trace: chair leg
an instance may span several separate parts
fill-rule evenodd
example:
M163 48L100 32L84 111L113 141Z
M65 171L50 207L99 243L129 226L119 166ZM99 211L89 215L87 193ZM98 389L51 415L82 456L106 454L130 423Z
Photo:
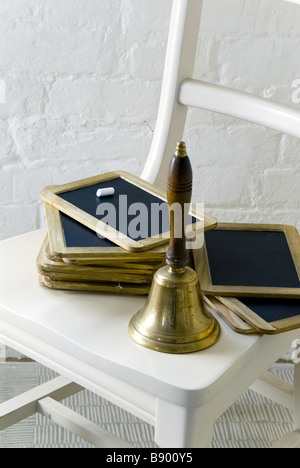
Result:
M295 429L299 431L300 429L300 362L299 364L295 364L294 377L294 421Z
M84 389L76 384L61 376L58 377L28 391L12 399L5 402L0 405L0 431L1 431L31 416L37 412L37 405L39 400L47 397L51 397L56 400L62 400Z
M163 400L158 400L157 407L155 434L155 441L160 448L208 448L213 438L213 426L214 422L212 413L213 413L212 407L185 408Z
M278 449L281 448L300 448L300 363L294 365L294 389L293 393L294 407L294 425L295 431L284 435L272 448Z

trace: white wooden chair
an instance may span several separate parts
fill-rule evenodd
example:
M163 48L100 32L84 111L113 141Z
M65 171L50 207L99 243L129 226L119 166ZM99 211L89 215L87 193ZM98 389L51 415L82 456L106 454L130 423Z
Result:
M193 0L179 1L174 0L173 8L162 93L156 129L148 159L142 177L164 188L165 182L165 175L169 162L169 157L177 141L182 138L185 126L188 108L192 107L223 114L264 126L295 137L300 138L300 111L294 107L234 89L194 79L193 74L195 64L203 1ZM295 447L297 441L299 448L299 431L285 436L277 445L277 448L288 446L289 442ZM286 383L283 384L269 375L261 380L272 382L271 388L264 387L263 394L272 397L273 390L272 383L277 388L287 388ZM300 0L277 0L300 5ZM258 392L261 387L261 382L254 387ZM300 430L300 422L298 418L297 427Z
M202 352L182 356L162 354L137 346L129 337L127 327L131 317L144 305L144 298L54 291L43 289L38 285L35 260L46 230L40 230L0 243L0 341L61 374L60 378L0 406L0 430L38 411L83 437L97 446L110 446L119 447L127 445L61 405L58 401L86 387L155 426L155 440L160 447L208 447L212 438L214 421L249 387L294 410L296 429L300 429L300 366L295 366L294 388L265 372L291 345L299 336L298 330L275 336L242 336L232 331L223 321L220 341L213 347ZM289 107L218 86L193 80L193 72L202 6L202 0L174 0L162 93L156 129L151 150L142 176L149 181L164 186L170 156L183 133L188 106L195 106L249 120L300 137L300 113Z
M196 56L197 43L202 10L203 0L174 0L173 9L161 99L156 128L149 156L143 172L142 177L151 182L161 186L165 186L165 176L170 157L178 140L182 137L186 121L187 111L189 107L202 109L227 115L271 128L296 137L300 138L300 112L293 107L278 103L264 98L221 86L193 79L193 74ZM273 0L277 2L284 1L300 5L300 0Z

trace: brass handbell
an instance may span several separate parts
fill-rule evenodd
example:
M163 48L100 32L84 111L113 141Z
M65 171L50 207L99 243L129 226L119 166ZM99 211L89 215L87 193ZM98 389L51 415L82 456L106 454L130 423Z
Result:
M192 183L193 175L190 161L186 151L186 146L184 142L179 142L176 152L172 159L169 171L167 189L167 194L170 211L170 243L167 255L166 265L156 272L148 299L143 309L138 312L132 319L129 325L129 334L134 341L143 346L159 352L175 354L191 353L205 349L216 343L220 335L220 327L217 321L206 309L202 295L198 278L194 270L187 266L188 262L188 254L186 247L185 227L186 223L184 213L186 204L190 204L192 192ZM180 211L173 209L175 203L181 206Z

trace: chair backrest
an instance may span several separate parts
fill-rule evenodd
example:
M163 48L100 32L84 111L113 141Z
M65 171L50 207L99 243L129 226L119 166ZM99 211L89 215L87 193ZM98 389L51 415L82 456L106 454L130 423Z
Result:
M197 80L193 78L202 10L203 0L173 0L173 4L161 96L156 127L150 151L142 176L146 180L165 189L166 176L171 156L178 140L182 139L185 126L188 108L192 107L224 114L251 122L300 138L300 111L294 107L275 102L271 100L226 87ZM300 0L272 0L276 1L284 1L300 5Z

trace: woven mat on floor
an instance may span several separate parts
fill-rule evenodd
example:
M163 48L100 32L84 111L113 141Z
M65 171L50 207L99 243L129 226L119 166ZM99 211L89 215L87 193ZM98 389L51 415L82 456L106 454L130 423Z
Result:
M269 448L286 433L293 430L292 413L285 408L270 401L251 391L247 391L223 414L215 424L215 432L211 448ZM149 425L94 394L86 390L65 400L65 404L96 423L139 448L156 448L154 441L154 429ZM92 448L89 444L53 423L41 415L35 415L0 433L0 448ZM2 363L0 367L0 403L57 376L52 371L36 363ZM286 364L281 365L277 364L270 371L292 383L293 379L293 366Z

